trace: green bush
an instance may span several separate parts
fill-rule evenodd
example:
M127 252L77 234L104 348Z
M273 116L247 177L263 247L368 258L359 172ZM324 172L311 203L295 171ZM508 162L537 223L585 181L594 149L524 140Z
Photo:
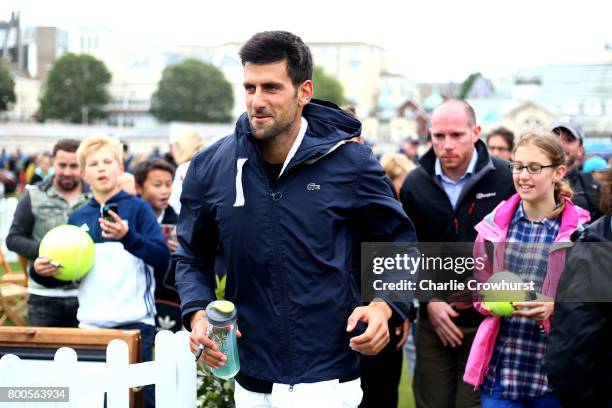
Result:
M234 393L234 380L232 379L226 380L217 378L213 375L208 367L202 364L198 364L198 379L197 402L199 408L234 408L235 406L233 395Z

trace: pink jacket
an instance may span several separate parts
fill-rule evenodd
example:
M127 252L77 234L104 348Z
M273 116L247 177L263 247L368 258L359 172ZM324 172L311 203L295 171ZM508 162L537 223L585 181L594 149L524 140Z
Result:
M488 241L494 243L495 271L488 269L474 272L479 282L485 282L492 273L504 270L504 256L505 248L504 241L507 235L511 220L521 200L517 193L505 201L501 203L475 227L478 233L474 249L474 258L486 256L484 243ZM557 286L565 265L565 248L572 246L570 238L573 232L590 219L589 212L573 204L570 199L566 199L566 206L561 216L561 225L557 236L550 251L547 272L543 284L543 294L555 299ZM483 383L494 348L502 318L494 316L478 302L473 305L481 313L487 316L480 325L477 332L470 351L463 380L477 388ZM543 324L547 334L550 328L550 320L545 320Z

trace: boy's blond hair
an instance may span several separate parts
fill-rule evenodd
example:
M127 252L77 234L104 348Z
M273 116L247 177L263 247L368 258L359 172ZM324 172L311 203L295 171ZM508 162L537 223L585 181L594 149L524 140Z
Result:
M82 142L76 152L79 163L82 169L85 169L86 158L92 153L99 150L104 147L108 147L112 152L116 160L121 164L123 164L123 147L121 143L118 139L110 137L106 135L96 135L87 138Z

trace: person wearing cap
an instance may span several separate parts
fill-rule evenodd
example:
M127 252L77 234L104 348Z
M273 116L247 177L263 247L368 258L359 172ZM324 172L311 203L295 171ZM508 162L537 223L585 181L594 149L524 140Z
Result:
M591 223L602 215L598 207L599 197L599 192L601 188L601 183L597 180L591 174L580 171L584 155L584 151L583 140L585 136L582 126L572 117L564 116L555 119L551 124L550 130L559 137L566 156L567 173L566 178L570 185L574 193L572 200L576 205L589 211L591 216Z
M599 156L593 156L585 161L582 168L583 172L587 173L592 174L594 178L604 183L605 177L605 172L611 167L606 160Z
M419 158L418 153L419 141L419 137L414 134L407 136L404 140L402 144L401 151L404 155L413 162L417 162Z

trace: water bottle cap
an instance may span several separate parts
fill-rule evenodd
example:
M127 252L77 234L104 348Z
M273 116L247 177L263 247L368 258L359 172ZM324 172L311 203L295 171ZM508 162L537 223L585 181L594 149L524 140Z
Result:
M231 324L236 320L237 316L237 311L235 306L232 302L225 300L219 300L209 303L206 309L206 315L208 320L210 324L215 325L222 326L226 325Z

